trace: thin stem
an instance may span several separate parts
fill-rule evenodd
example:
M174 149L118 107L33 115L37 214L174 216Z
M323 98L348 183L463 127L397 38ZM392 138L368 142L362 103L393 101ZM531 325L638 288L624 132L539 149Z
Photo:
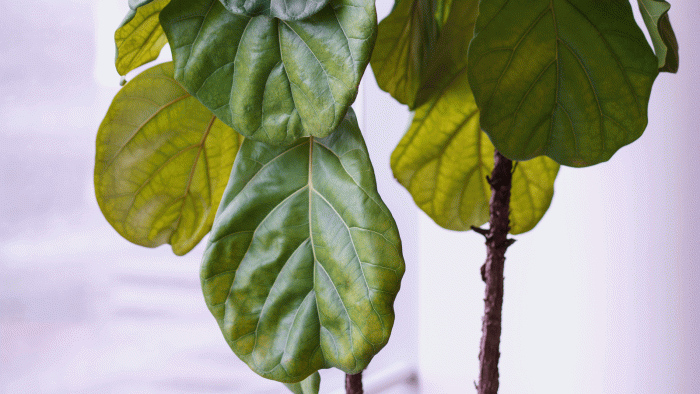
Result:
M497 394L499 385L499 379L498 364L500 356L501 317L503 300L503 292L505 253L507 249L515 240L508 239L509 225L509 210L512 179L512 161L508 159L496 151L494 168L491 177L487 179L491 187L492 193L490 203L490 228L486 234L487 256L485 264L481 268L482 278L486 284L485 295L485 313L483 318L482 335L479 358L480 362L480 373L477 388L478 394Z
M362 377L362 372L352 375L346 373L346 394L363 394Z

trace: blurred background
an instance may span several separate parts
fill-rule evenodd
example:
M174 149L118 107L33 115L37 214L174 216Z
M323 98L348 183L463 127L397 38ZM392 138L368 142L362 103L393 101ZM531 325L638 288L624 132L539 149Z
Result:
M36 393L286 393L284 386L258 377L232 354L204 303L197 278L202 245L183 257L175 257L167 246L148 250L125 241L104 220L95 201L92 183L96 130L120 84L114 67L113 32L127 11L127 0L0 0L0 394ZM696 23L700 2L674 1L670 14L681 47L679 74L660 74L651 95L649 127L639 141L619 151L609 162L588 169L561 169L550 211L532 232L519 237L507 254L501 366L501 394L581 393L700 394L700 250L695 232L700 221L699 195L700 109L700 35ZM408 125L409 112L380 90L368 70L355 107L373 159L382 196L396 217L402 235L407 270L397 302L397 319L391 341L365 372L366 394L471 393L477 374L484 287L478 271L486 256L482 237L472 232L460 233L441 229L415 207L409 194L392 179L388 157ZM342 372L323 371L322 393L342 393ZM394 1L377 0L379 18L388 14ZM170 59L167 46L161 60Z

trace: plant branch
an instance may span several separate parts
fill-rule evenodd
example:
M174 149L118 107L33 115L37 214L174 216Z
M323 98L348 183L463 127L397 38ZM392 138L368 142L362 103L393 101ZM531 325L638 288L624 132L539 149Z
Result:
M477 388L478 394L497 394L499 385L499 379L498 364L500 356L501 317L503 300L503 292L505 253L514 240L508 239L510 202L512 179L512 161L495 151L495 160L493 172L487 179L491 187L492 193L490 201L490 228L486 234L487 255L485 264L481 268L482 278L486 284L485 295L485 313L483 318L482 335L479 358L480 362L480 373ZM486 231L475 231L482 233Z
M346 373L346 394L363 394L362 377L362 372L352 375Z

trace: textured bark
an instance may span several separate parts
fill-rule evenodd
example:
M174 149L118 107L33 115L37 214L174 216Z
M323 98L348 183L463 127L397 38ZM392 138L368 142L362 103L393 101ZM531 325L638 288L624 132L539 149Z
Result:
M496 394L499 386L499 379L498 364L500 356L501 314L502 310L505 254L506 250L515 240L508 239L509 225L509 212L512 178L512 161L508 159L496 151L494 168L491 177L487 178L492 190L490 202L490 229L478 231L486 236L487 256L485 264L481 268L482 278L486 284L485 295L485 313L483 318L482 335L479 358L480 362L480 373L477 388L478 394Z
M363 394L362 379L362 373L360 373L353 375L346 374L346 394Z

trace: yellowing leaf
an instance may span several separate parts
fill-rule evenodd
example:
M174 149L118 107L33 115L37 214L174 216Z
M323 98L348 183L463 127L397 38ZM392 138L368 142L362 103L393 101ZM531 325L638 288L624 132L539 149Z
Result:
M469 89L466 68L451 80L440 94L416 110L411 126L393 153L391 159L391 166L396 178L411 193L417 205L439 225L450 230L467 230L472 226L480 226L489 220L489 201L491 193L486 177L490 175L494 165L494 148L489 139L479 128L479 112ZM559 167L557 163L546 157L541 157L519 163L515 169L511 194L511 233L516 234L528 231L536 225L549 207L553 194L553 186Z
M116 53L115 61L117 70L120 75L124 75L142 65L157 59L161 50L168 41L160 24L159 18L160 12L171 0L130 0L129 5L131 9L115 33Z
M191 250L210 230L242 137L221 122L174 80L172 63L166 63L152 68L137 76L118 92L98 131L94 180L97 200L106 219L126 239L141 246L154 247L170 242L175 254L182 255Z
M390 15L383 19L379 25L376 45L371 60L371 65L379 87L392 95L396 100L412 109L415 105L416 95L425 75L427 64L431 57L431 53L438 35L435 5L434 0L398 0ZM441 1L440 5L445 6Z

